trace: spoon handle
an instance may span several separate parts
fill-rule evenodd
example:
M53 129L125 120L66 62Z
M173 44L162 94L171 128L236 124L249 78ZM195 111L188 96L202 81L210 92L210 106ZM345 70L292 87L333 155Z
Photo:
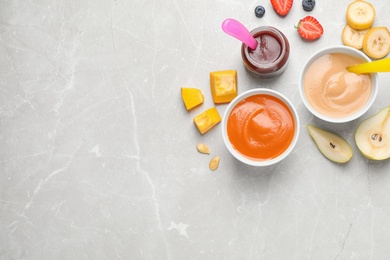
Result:
M225 19L222 24L222 30L226 33L234 37L242 42L248 46L252 49L256 49L258 43L250 33L246 27L238 21L234 19L231 18Z
M385 72L390 72L390 58L386 58L384 59L378 60L371 62L363 63L351 66L348 66L347 69L350 73L351 72L358 74L366 73Z

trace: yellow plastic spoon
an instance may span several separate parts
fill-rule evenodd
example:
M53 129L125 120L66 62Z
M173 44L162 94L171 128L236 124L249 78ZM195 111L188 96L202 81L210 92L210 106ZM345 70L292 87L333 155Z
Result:
M390 58L387 58L383 59L370 62L349 66L347 68L348 71L351 72L358 74L367 73L386 72L390 72Z

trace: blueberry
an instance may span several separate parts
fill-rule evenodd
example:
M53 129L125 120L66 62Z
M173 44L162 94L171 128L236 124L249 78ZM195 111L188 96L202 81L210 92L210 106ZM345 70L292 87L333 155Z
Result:
M262 6L257 6L254 11L256 16L256 17L260 18L264 16L265 12L265 8Z
M312 11L314 8L316 2L314 1L316 0L303 0L302 3L303 9L306 11Z

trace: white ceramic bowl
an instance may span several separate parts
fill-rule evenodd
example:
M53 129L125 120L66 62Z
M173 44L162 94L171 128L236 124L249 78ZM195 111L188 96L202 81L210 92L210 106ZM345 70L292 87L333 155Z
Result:
M222 121L222 134L224 142L226 146L229 151L235 158L244 163L248 165L255 166L267 166L272 165L279 162L285 158L290 154L297 142L299 134L300 128L299 120L298 115L296 110L290 101L284 96L278 92L270 89L262 88L255 88L247 91L239 95L233 100L229 104L223 116ZM227 126L228 118L233 108L242 100L250 96L260 94L265 94L270 95L277 98L287 105L290 110L291 110L295 124L295 128L294 135L293 139L288 148L281 154L277 157L269 160L258 160L252 159L243 155L236 150L232 145L229 139L227 132Z
M358 111L351 115L344 117L331 117L320 113L315 109L311 105L307 99L305 94L304 87L304 79L306 72L309 67L315 60L324 55L332 53L343 53L359 58L368 62L372 60L362 52L356 49L350 47L344 46L332 46L320 50L313 54L305 63L301 72L299 80L299 90L301 98L304 104L309 111L315 116L325 121L335 123L342 123L351 121L356 119L363 115L372 105L377 95L378 91L378 73L371 73L372 86L372 90L369 99L364 106Z

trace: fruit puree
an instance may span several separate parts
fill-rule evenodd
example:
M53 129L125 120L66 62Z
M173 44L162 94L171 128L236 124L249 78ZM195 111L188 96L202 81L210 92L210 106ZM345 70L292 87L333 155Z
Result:
M249 158L262 161L272 159L282 154L290 145L294 137L295 127L295 123L291 109L279 99L273 96L265 94L258 94L246 98L239 102L232 110L228 118L227 125L227 135L234 149L243 155Z
M321 56L310 65L305 74L304 79L304 88L305 94L311 106L321 114L332 117L337 118L349 116L360 110L366 103L370 96L372 87L370 75L366 74L360 75L346 71L346 66L362 63L361 59L342 53L332 53Z
M281 45L276 38L275 38L271 35L267 33L262 33L264 34L260 34L255 38L258 42L258 47L254 50L249 49L248 51L249 57L250 57L256 62L260 64L269 64L276 61L279 56L280 56L281 52Z
M258 43L257 48L253 50L246 45L242 43L241 52L243 62L247 70L254 75L261 78L271 78L279 75L283 73L287 66L290 52L290 48L288 40L284 34L276 28L269 26L262 26L251 31L251 33Z

